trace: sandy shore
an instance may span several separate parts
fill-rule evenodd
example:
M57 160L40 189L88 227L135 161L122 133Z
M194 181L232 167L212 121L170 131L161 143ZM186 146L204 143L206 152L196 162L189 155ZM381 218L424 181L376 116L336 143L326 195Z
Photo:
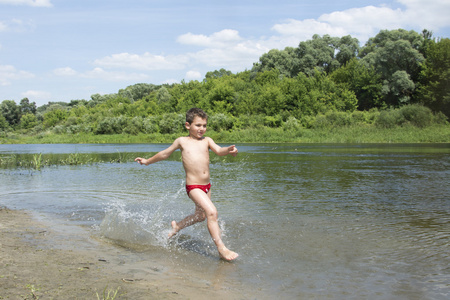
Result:
M88 237L74 236L60 232L37 220L28 213L23 211L14 211L0 206L0 299L97 299L97 292L102 300L104 291L113 293L118 290L116 299L247 299L244 295L230 290L222 286L215 286L213 282L197 282L194 276L188 276L168 270L167 265L161 264L157 261L144 262L131 259L129 253L124 254L125 249L100 241L95 241Z

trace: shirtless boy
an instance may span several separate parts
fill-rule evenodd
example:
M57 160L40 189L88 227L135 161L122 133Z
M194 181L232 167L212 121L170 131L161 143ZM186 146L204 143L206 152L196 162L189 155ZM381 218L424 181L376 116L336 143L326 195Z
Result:
M186 173L186 190L188 195L195 204L195 212L178 222L172 221L172 230L169 234L169 238L173 236L184 228L205 220L206 218L209 232L218 250L220 257L225 260L230 261L237 258L238 254L228 249L224 244L221 238L221 234L218 222L218 212L211 200L211 191L209 163L209 150L220 156L224 156L230 154L236 157L238 150L234 145L226 147L220 147L210 138L204 136L207 124L207 115L203 110L196 108L192 108L186 114L186 121L185 126L190 134L186 137L180 137L175 140L171 146L148 159L138 157L134 160L142 165L148 165L168 158L175 150L180 149L181 151L183 165Z

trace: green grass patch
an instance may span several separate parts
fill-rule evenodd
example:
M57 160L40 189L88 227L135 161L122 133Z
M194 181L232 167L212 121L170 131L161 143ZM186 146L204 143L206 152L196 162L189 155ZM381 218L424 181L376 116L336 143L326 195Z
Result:
M206 135L212 138L219 143L446 143L450 142L450 125L433 125L425 127L417 127L410 124L388 128L364 124L356 125L305 129L301 127L293 129L265 127L241 129L226 131L219 131L209 130ZM11 134L0 138L0 144L54 144L58 143L69 144L77 144L84 143L88 144L125 143L171 143L178 137L187 134L185 132L166 134L157 133L147 134L142 133L135 135L126 134L96 135L92 133L64 134L58 134L51 132L47 132L36 135L25 135Z

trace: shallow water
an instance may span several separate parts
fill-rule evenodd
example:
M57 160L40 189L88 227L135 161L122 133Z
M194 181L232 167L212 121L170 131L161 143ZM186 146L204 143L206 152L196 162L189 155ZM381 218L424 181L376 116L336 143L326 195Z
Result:
M237 145L240 153L236 158L211 156L212 198L218 209L226 245L241 255L236 263L226 264L219 260L204 223L186 229L169 244L165 237L174 218L178 220L193 210L192 202L187 198L184 188L184 175L178 151L170 159L147 167L132 162L118 163L98 163L90 165L45 167L40 171L18 168L0 169L0 204L19 209L27 209L71 225L86 227L95 235L102 236L130 249L142 259L166 256L174 268L187 277L191 271L205 281L214 278L233 289L252 290L256 299L273 297L304 299L448 299L450 295L450 144L366 145L290 144ZM97 155L131 157L141 155L148 156L168 146L159 145L0 145L0 157L10 155L83 153Z

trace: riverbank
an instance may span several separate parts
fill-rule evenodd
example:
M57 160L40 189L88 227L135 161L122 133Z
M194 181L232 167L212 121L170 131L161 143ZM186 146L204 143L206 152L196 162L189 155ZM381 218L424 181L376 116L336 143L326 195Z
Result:
M209 129L206 135L221 143L446 143L450 141L450 125L435 125L421 128L412 125L389 128L381 128L369 125L352 126L336 127L321 129L311 129L299 128L295 130L287 130L280 128L263 127L217 132ZM0 138L0 144L78 144L83 143L87 144L124 143L170 143L182 134L163 134L159 133L130 135L131 134L96 135L92 133L58 134L51 131L46 131L35 135L12 133L3 134Z
M0 299L189 299L245 299L245 296L239 296L228 289L213 282L196 281L195 274L183 275L183 270L177 271L171 270L168 264L157 260L151 261L138 261L129 250L87 237L81 233L59 227L54 228L36 219L25 211L15 211L0 206ZM117 292L116 298L111 297Z

